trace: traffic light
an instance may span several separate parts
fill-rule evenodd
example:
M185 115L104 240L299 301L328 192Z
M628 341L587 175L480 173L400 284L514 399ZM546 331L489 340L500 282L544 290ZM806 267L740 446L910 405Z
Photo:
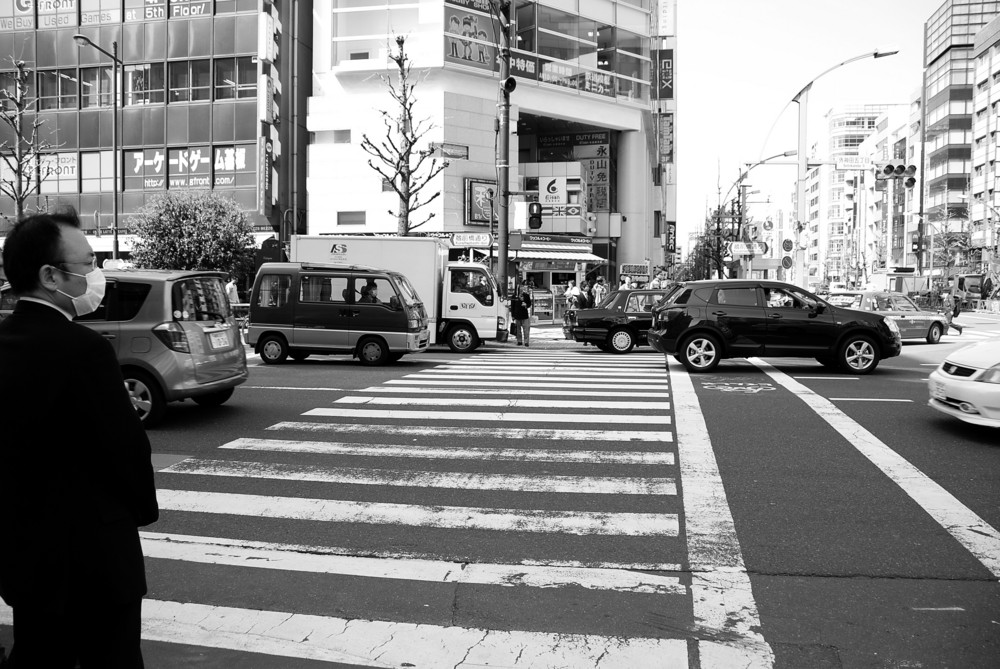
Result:
M901 179L904 187L909 189L914 187L916 183L916 179L915 175L918 169L916 165L900 160L892 160L878 165L876 171L876 180L897 179Z
M542 227L542 205L538 202L531 202L528 206L528 225L530 229L536 230Z

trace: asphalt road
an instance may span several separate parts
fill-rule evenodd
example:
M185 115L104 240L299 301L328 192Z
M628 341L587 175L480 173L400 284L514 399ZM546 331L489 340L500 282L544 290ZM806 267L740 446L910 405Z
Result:
M163 513L143 535L150 584L143 641L147 667L550 667L996 667L1000 661L1000 542L1000 432L939 417L926 406L926 375L950 351L969 341L1000 336L1000 319L963 314L966 333L935 346L914 342L868 377L832 374L809 359L726 361L713 374L693 375L645 349L619 357L556 339L557 331L537 331L529 351L505 344L460 357L439 349L375 370L338 356L270 367L252 359L250 381L222 408L172 405L163 427L151 432ZM0 625L0 644L9 646L11 628Z

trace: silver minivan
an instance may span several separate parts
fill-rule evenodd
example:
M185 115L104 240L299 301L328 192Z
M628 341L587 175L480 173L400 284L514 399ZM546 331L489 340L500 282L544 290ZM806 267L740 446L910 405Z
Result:
M405 354L426 351L430 338L427 315L423 304L407 278L397 272L368 267L307 263L264 263L258 270L251 293L247 341L267 364L283 363L288 357L299 362L312 354L350 354L366 365L379 365L398 360Z

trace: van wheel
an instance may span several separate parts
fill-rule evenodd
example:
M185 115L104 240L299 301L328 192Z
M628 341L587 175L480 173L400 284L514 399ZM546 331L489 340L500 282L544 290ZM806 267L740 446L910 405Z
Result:
M192 397L193 401L200 406L220 406L230 399L234 393L234 388L228 388L226 389L198 396Z
M928 332L926 338L927 343L932 344L936 344L940 342L943 332L942 326L938 323L933 323Z
M880 360L878 350L872 339L866 335L852 335L845 340L840 349L838 357L838 362L844 372L862 375L872 372L877 366Z
M722 356L721 346L714 336L707 334L696 334L682 342L678 350L679 360L689 372L710 372L718 366Z
M467 353L473 351L478 345L478 337L471 327L466 325L456 325L449 330L447 337L447 342L451 351L458 353Z
M149 428L159 424L165 412L166 406L164 395L158 383L148 373L138 370L131 369L123 371L125 386L131 401L144 427Z
M390 353L387 345L382 339L374 337L369 337L359 342L357 350L357 357L362 364L369 366L384 365L390 358Z
M283 363L286 359L288 355L288 347L284 338L279 335L267 335L260 342L259 347L261 358L266 364L276 364Z

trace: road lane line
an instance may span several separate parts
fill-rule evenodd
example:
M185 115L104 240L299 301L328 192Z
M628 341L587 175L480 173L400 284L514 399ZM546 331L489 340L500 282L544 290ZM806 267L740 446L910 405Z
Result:
M513 366L496 366L488 369L479 367L471 368L454 367L425 369L418 373L422 376L477 376L481 374L522 377L526 374L536 374L543 379L550 375L541 372L547 371ZM558 366L551 369L552 376L573 377L603 377L608 376L621 378L626 374L632 378L640 378L645 381L665 378L662 370L648 371L614 369L608 370L576 369L569 369L563 366Z
M751 362L759 367L775 381L797 396L897 485L960 543L996 577L1000 579L1000 533L951 494L855 421L838 409L828 400L817 394L760 359L750 358Z
M534 510L435 505L435 506L319 499L178 490L161 488L157 490L158 506L163 510L314 521L454 529L615 536L678 536L678 521L676 514L585 512L554 510Z
M576 587L593 590L665 595L687 595L687 590L678 577L650 574L624 569L568 567L513 564L475 563L392 556L352 555L344 549L237 540L222 538L140 532L144 556L148 558L165 559L212 564L372 578L384 578L432 582L489 585L508 587L523 586L542 589Z
M311 432L336 432L342 434L364 434L380 436L395 435L427 436L452 438L491 439L564 440L624 442L628 441L655 442L671 442L674 434L670 431L602 430L580 430L549 428L485 428L442 426L414 426L381 424L377 425L367 425L323 422L283 421L264 429L269 430L293 430Z
M540 413L523 412L494 412L436 411L432 412L403 410L371 410L348 408L333 408L321 407L302 412L303 416L315 416L330 417L450 421L450 420L467 421L554 423L586 423L607 424L611 419L605 415ZM626 418L630 424L663 425L671 423L670 415L630 415Z
M512 382L516 381L527 382L541 382L546 383L557 382L578 384L583 384L592 380L587 377L580 378L566 377L540 377L515 374L508 375L499 372L486 374L474 373L475 369L466 374L430 374L423 372L405 375L402 379L445 380L489 381ZM648 386L663 389L668 385L666 380L660 381L649 379L638 379L639 382ZM602 387L604 383L631 383L635 384L636 380L623 376L612 378L601 379Z
M457 398L393 397L376 397L364 395L353 395L337 399L334 404L385 405L399 406L408 405L431 406L470 406L524 408L538 408L538 401L517 398L513 399L498 399L467 397ZM558 403L558 408L601 409L624 410L629 409L667 411L671 408L669 402L641 401L613 401L593 400L581 401L563 400ZM601 392L598 397L604 397Z
M482 447L464 448L445 446L440 447L415 445L367 444L315 441L304 441L240 438L221 445L221 449L272 452L285 452L396 458L401 457L415 458L496 461L551 462L674 466L675 460L673 452L607 451L543 449L488 448Z
M324 387L296 387L274 386L244 385L240 385L240 389L254 389L277 390L313 391L323 391L340 392L345 390L344 388Z
M477 388L471 392L468 386L462 387L433 387L429 388L417 387L370 387L359 389L358 392L369 393L391 393L402 394L406 393L421 394L461 394L467 397L470 393L476 395L515 395L519 396L532 395L566 397L592 397L596 395L605 398L636 398L636 392L614 391L608 391L602 383L600 391L590 390L546 390L526 388ZM669 392L644 392L640 397L654 399L669 398Z
M728 669L735 667L762 669L773 667L775 655L760 633L760 620L723 484L703 414L690 377L679 363L668 360L668 370L674 402L675 424L688 556L692 578L693 610L696 624L718 633L719 640L698 640L700 669Z
M195 458L190 458L160 470L166 473L177 474L333 483L356 485L385 486L550 493L595 494L676 495L675 481L671 478L567 476L529 476L510 474L483 474L463 472L436 472L359 468L333 468L275 463L241 462Z
M878 398L841 397L829 397L829 401L847 401L870 402L889 402L908 403L912 403L912 400L908 399Z
M564 388L569 389L590 388L592 394L596 392L591 384L587 383L587 379L575 379L571 382L559 383L549 381L543 382L533 381L530 376L522 380L495 378L489 380L505 383L504 384L509 387L550 388ZM390 379L385 383L396 385L451 386L466 386L470 388L476 388L482 385L481 381L464 380L467 377L458 377L452 380L428 379L412 378L408 377L403 379ZM644 390L661 391L666 390L666 386L660 383L654 384L635 383L624 380L620 383L612 383L602 379L600 386L601 391L606 389L623 390L628 389L634 391Z
M860 377L840 376L796 376L792 378L807 380L840 380L855 381L860 380Z
M146 640L220 648L271 655L383 668L407 666L464 669L479 667L625 667L639 669L668 666L683 669L687 667L687 643L682 639L658 639L611 637L592 635L496 630L422 624L362 620L145 599L143 603L142 636Z

